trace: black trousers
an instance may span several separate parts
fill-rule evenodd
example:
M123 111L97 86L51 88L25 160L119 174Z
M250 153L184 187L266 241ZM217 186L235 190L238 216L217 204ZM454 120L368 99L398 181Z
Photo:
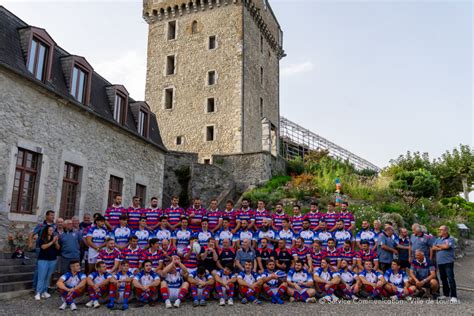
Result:
M455 278L454 273L454 263L448 263L446 264L438 264L438 267L443 289L443 295L447 297L457 297L456 286Z

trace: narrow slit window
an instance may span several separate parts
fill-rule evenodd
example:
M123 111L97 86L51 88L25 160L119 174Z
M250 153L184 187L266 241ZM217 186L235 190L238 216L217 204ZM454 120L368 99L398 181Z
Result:
M211 113L215 112L215 98L208 98L207 101L207 113Z
M215 85L216 83L216 72L214 71L209 71L208 74L208 85Z
M169 55L171 56L167 56L166 63L166 75L171 75L175 74L176 65L175 64L175 56L173 55Z
M177 35L176 28L176 21L170 21L169 23L168 21L168 26L167 39L170 40L175 40L176 38L176 33Z
M165 89L165 109L171 109L173 108L173 104L174 94L173 88L167 88L169 89Z
M206 129L206 141L214 141L215 139L215 135L214 126L207 126Z
M215 49L217 46L216 36L210 36L209 38L209 42L208 46L209 50Z

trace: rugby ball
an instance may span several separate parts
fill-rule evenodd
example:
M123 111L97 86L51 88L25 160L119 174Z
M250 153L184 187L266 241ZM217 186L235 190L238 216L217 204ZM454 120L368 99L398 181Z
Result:
M192 251L196 254L199 254L201 251L201 247L199 243L198 242L194 242L192 247Z

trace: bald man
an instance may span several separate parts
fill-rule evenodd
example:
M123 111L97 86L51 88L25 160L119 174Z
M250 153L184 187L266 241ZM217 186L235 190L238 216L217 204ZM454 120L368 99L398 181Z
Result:
M450 297L450 303L458 303L457 297L455 277L454 274L454 267L455 255L454 250L455 246L455 242L454 238L449 235L449 230L447 226L444 225L439 227L438 234L439 237L434 241L433 251L435 252L436 256L436 261L440 276L441 281L443 286L443 296L439 297L442 299Z

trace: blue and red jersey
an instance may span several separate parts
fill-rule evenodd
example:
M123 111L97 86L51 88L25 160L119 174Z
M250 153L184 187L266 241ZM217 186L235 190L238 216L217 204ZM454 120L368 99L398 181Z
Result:
M115 206L113 205L106 210L104 216L105 218L108 222L112 229L120 225L120 219L119 221L120 216L125 215L127 214L127 210L124 207L120 206Z
M340 250L339 248L339 260L346 260L349 266L355 265L354 264L354 260L356 257L356 252L351 249L348 251L345 250L341 248Z
M149 260L152 262L152 266L154 269L158 268L159 264L159 263L164 261L164 257L162 252L160 250L155 252L151 252L153 251L150 249L147 250L142 252L141 255L140 261L142 264L145 260Z
M313 268L317 268L321 267L321 263L324 258L326 258L326 254L325 251L321 250L321 249L318 251L317 252L313 249L310 250L310 255L312 260L312 264Z
M139 225L139 221L142 216L144 216L144 210L141 208L139 208L129 207L127 211L128 221L128 226L133 230L138 229Z
M272 217L273 225L276 229L276 230L280 231L282 228L282 222L284 218L289 219L288 215L284 213L278 214L279 213L275 213L271 215L273 216Z
M302 215L295 215L291 217L290 220L292 226L292 230L296 233L299 233L302 228L303 220L304 220L304 216Z
M150 208L146 210L145 209L144 215L146 219L146 225L149 227L154 227L160 223L160 219L163 213L161 209L157 208L153 209L154 208Z
M238 221L247 220L250 225L251 221L255 221L255 213L252 209L248 208L247 210L241 209L238 211L236 219Z
M356 258L361 259L363 265L366 261L370 261L373 263L378 260L377 252L372 249L371 249L367 252L363 252L365 251L361 250L356 254Z
M170 244L167 249L165 249L161 248L162 253L164 257L164 261L165 265L170 263L170 259L165 257L170 257L177 256L177 251L176 247L175 247Z
M201 222L204 217L206 214L206 210L205 208L195 209L194 207L191 207L187 210L186 214L188 218L189 225L189 229L191 229L194 233L198 232L201 228ZM193 223L193 220L197 220L200 222L196 223ZM193 218L190 214L194 214Z
M315 230L318 226L320 221L323 217L323 215L321 212L317 211L318 212L309 212L305 214L304 218L310 221L311 229Z
M331 249L327 248L325 252L326 254L326 258L329 258L330 260L330 265L335 266L337 266L337 262L339 258L339 252L337 248Z
M269 211L265 209L261 211L259 211L258 209L254 211L255 224L258 230L259 229L263 226L263 222L265 219L269 219L271 218L270 213Z
M310 252L310 250L308 247L304 246L302 248L298 248L296 247L292 248L291 252L293 257L298 257L296 258L304 263L307 263L307 256Z
M336 223L339 218L339 213L335 213L335 212L333 213L328 213L324 214L324 219L326 222L326 226L328 230L330 230L335 227Z
M121 253L117 248L115 248L111 250L107 248L104 248L99 251L99 260L104 262L106 266L107 270L111 270L114 266L116 261L120 261Z
M208 228L209 230L213 230L218 226L219 222L222 217L222 212L219 210L218 209L214 210L210 209L211 210L207 210L207 212L205 216L207 218L208 222Z
M185 215L185 213L184 209L178 206L176 207L172 207L172 206L167 209L164 212L168 218L168 223L173 226L178 224L181 220L181 217Z
M142 249L139 247L133 250L129 247L123 249L121 253L121 260L127 260L129 264L130 269L135 269L139 268L139 264L141 257L142 253Z
M198 255L193 251L192 250L190 246L187 246L183 251L183 264L186 268L190 269L194 269L197 268L198 264ZM190 252L189 258L186 259L186 257Z
M236 226L237 217L238 213L236 210L232 209L231 211L227 211L227 210L222 211L222 218L228 218L229 220L229 230L234 230Z
M342 212L340 213L339 214L339 219L343 220L344 222L344 229L349 229L351 225L355 223L355 219L354 215L350 212L345 212L347 213Z
M138 229L137 229L132 231L132 235L136 236L138 239L138 246L143 249L147 247L149 239L151 239L153 235L152 234L149 230L145 229L142 230Z

